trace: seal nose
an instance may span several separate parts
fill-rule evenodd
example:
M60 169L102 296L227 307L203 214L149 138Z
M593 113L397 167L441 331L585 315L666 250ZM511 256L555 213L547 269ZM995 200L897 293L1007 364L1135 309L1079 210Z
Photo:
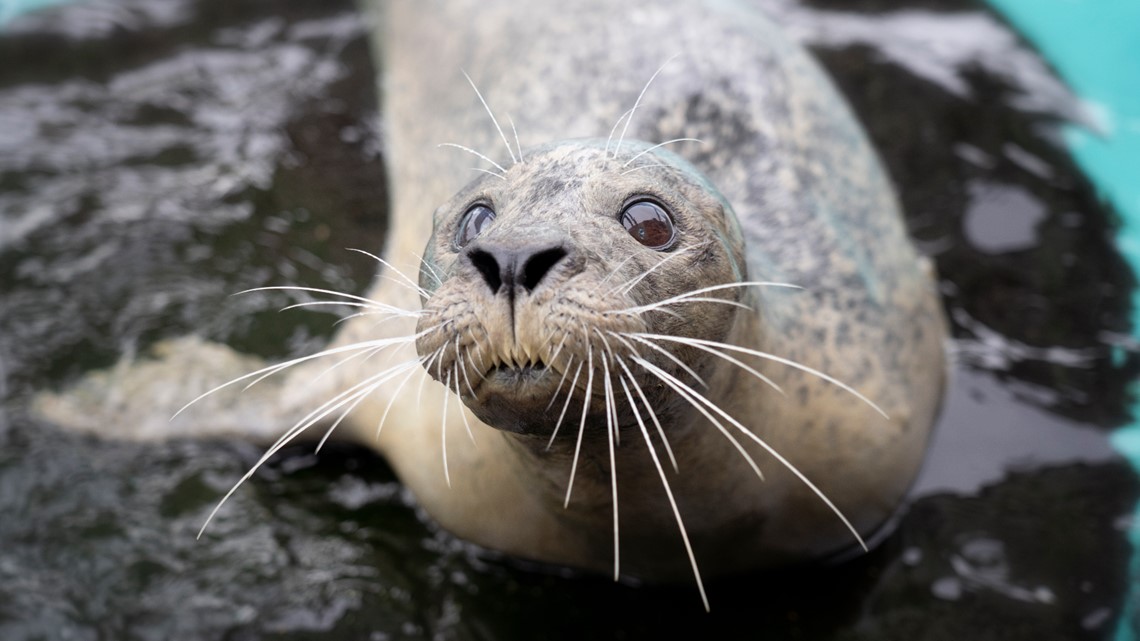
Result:
M507 247L494 245L486 245L472 248L467 255L469 259L479 272L492 292L496 294L505 286L508 292L521 285L527 292L533 292L552 269L567 256L567 252L560 244L535 246L529 245Z

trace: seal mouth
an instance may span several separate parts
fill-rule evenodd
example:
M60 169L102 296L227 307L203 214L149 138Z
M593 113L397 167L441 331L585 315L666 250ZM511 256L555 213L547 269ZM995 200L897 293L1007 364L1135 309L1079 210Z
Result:
M509 371L533 371L546 370L548 366L540 359L533 362L527 362L522 364L508 363L501 363L497 364L491 368L490 372Z
M493 380L499 383L513 384L517 385L536 381L545 375L549 368L541 358L535 358L531 360L525 360L520 362L513 360L500 361L493 364L491 368L485 373L485 378Z

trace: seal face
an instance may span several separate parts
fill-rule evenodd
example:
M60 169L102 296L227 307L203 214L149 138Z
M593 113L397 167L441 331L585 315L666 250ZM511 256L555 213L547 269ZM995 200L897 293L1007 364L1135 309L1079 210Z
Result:
M710 285L738 283L744 279L743 244L731 209L693 167L674 155L641 143L624 145L618 154L603 139L555 143L526 153L525 160L500 174L480 176L436 212L434 233L427 246L419 285L430 292L417 328L417 348L429 374L459 395L481 420L502 430L551 437L571 403L590 416L590 422L604 423L611 410L604 401L605 387L625 380L660 408L665 386L642 363L691 382L705 368L685 365L694 360L679 343L648 347L642 335L657 334L721 341L726 337L742 295L741 288L726 287L691 301ZM619 403L618 424L633 424L634 416ZM553 403L558 393L566 395L560 406ZM597 395L598 401L584 402L587 395Z

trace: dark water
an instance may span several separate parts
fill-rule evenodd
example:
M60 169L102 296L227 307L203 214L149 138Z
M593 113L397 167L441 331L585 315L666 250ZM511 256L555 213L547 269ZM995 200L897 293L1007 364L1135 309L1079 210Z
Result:
M261 453L255 446L232 442L122 443L68 433L28 416L27 399L165 339L193 332L265 357L310 352L331 333L334 316L300 311L278 314L279 298L228 295L249 287L284 283L364 291L373 266L344 247L378 248L383 239L386 194L367 37L350 2L191 0L89 2L20 19L0 37L0 615L0 639L332 639L743 638L792 639L1111 639L1123 607L1130 554L1125 535L1140 483L1107 444L1107 434L1128 419L1126 385L1138 376L1137 347L1129 342L1129 297L1137 282L1111 244L1116 220L1058 145L1057 125L1084 118L1079 105L1034 53L981 5L963 0L773 2L776 17L809 43L860 114L898 184L912 234L937 261L955 337L957 376L926 470L897 532L872 553L841 566L746 576L709 585L713 613L705 615L693 587L651 588L528 568L457 541L423 518L382 461L362 449L290 450L241 489L201 541L193 537L214 503Z

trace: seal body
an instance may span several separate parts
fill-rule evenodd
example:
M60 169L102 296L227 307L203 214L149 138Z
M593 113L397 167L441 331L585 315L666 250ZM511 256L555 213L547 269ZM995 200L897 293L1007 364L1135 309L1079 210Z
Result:
M734 2L577 3L571 13L553 2L396 1L375 5L384 124L393 203L386 259L404 274L419 274L420 292L391 274L381 274L369 298L421 313L380 324L361 318L348 323L336 345L415 336L420 365L363 397L342 429L382 451L427 511L446 528L476 543L530 559L659 580L736 572L840 553L880 527L896 509L919 468L944 385L944 322L929 263L917 255L906 235L891 186L857 122L813 61L750 6ZM622 224L624 208L648 196L668 210L680 244L659 250L642 245ZM343 388L369 374L417 360L410 343L328 377ZM801 287L731 286L699 296L700 289L759 280ZM476 205L495 210L485 229L467 217ZM650 312L645 306L687 293L695 300ZM545 255L541 279L528 282L526 264ZM665 152L654 143L697 138ZM570 316L551 326L554 308Z

